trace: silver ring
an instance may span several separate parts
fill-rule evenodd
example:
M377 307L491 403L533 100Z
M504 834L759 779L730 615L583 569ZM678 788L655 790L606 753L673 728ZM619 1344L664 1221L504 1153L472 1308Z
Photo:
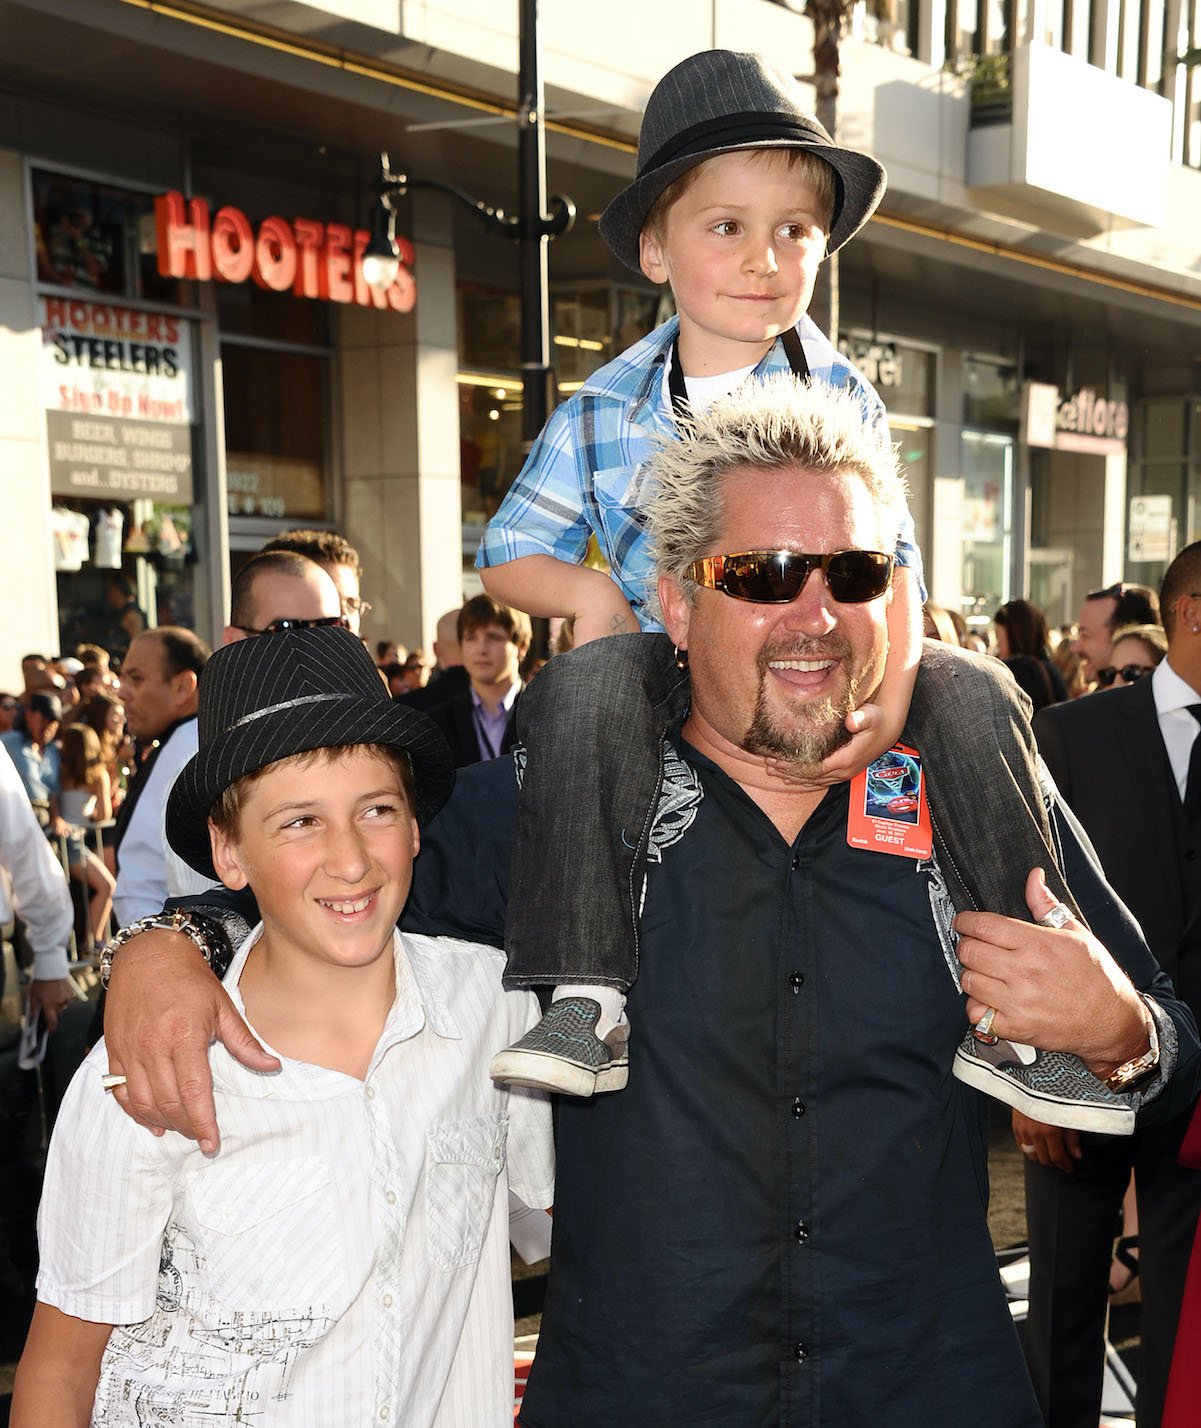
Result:
M1065 904L1057 903L1042 917L1038 919L1038 925L1053 929L1061 929L1074 917L1071 911Z
M127 1083L127 1077L122 1074L103 1074L101 1078L102 1087L105 1092L109 1092Z
M1027 1156L1031 1156L1035 1153L1036 1147L1032 1144L1021 1144L1020 1149L1023 1154Z
M974 1028L977 1035L981 1037L988 1037L992 1035L992 1028L997 1012L996 1007L989 1007L977 1023Z

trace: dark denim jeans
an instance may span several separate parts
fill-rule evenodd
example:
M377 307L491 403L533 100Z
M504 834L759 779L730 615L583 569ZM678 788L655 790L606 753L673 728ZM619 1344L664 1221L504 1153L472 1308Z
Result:
M636 634L599 639L549 662L518 704L518 733L528 752L510 871L506 937L508 987L576 982L629 988L637 974L639 911L650 831L661 784L663 734L688 710L689 675L676 667L671 643L665 635ZM1028 920L1023 886L1031 867L1043 866L1052 892L1079 915L1062 877L1037 773L1028 701L1001 664L934 641L926 643L903 739L922 753L938 861L957 910L983 909Z

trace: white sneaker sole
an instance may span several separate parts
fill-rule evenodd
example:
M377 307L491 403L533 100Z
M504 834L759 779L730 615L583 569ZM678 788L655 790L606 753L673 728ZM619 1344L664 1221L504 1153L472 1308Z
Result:
M621 1060L596 1070L541 1052L509 1048L496 1054L490 1063L489 1074L495 1082L585 1098L597 1094L621 1090L628 1083L628 1060Z
M958 1050L953 1065L953 1073L957 1079L1037 1120L1063 1128L1112 1135L1131 1135L1135 1128L1135 1114L1131 1108L1090 1105L1065 1099L1024 1086L1000 1069L964 1054Z

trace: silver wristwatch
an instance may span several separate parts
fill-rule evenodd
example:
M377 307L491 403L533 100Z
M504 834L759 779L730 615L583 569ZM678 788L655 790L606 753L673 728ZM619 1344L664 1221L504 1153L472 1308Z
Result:
M159 929L182 933L194 943L208 965L212 966L215 949L202 924L187 911L178 910L143 917L120 929L109 941L100 956L98 966L99 979L103 988L108 989L114 959L117 952L136 935L152 929Z

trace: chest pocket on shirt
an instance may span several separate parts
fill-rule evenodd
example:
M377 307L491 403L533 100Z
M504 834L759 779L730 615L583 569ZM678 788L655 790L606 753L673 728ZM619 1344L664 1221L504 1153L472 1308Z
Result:
M427 1132L426 1209L430 1254L436 1264L450 1272L478 1261L493 1210L497 1178L504 1165L508 1118L502 1114L439 1125Z
M637 513L643 488L646 483L643 463L596 471L593 476L593 489L597 500L599 520L604 532L607 558L615 551L624 553L623 546L628 543L633 532L643 530L643 518Z
M317 1156L298 1159L209 1167L187 1175L188 1223L207 1268L212 1292L225 1306L246 1312L293 1309L317 1310L335 1316L346 1308L347 1283L329 1165Z

